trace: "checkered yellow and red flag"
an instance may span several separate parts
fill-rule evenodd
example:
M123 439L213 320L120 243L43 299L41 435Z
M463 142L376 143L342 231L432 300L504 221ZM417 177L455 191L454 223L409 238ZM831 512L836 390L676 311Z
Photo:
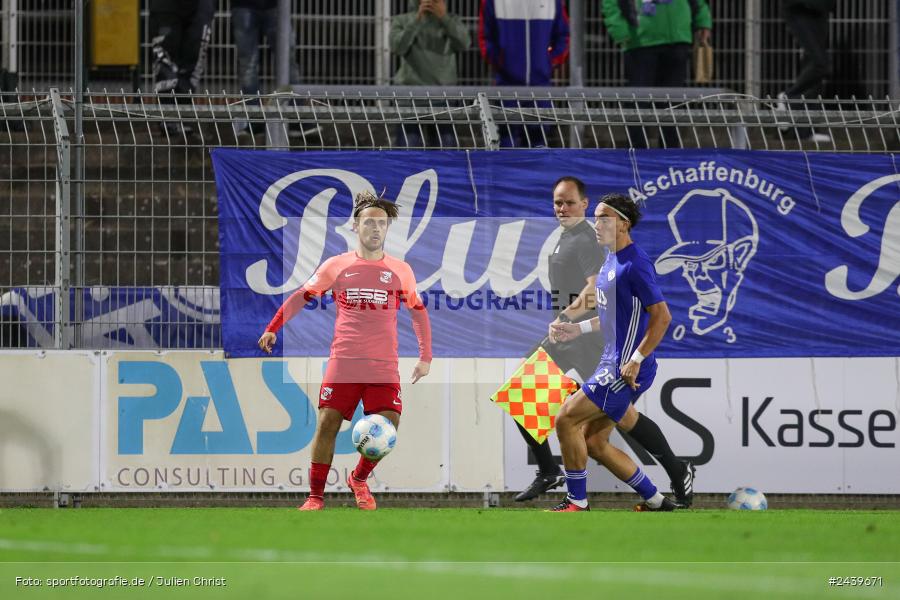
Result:
M543 347L539 347L492 396L491 400L508 413L541 444L555 427L555 419L563 402L569 394L578 389L578 384L562 372Z

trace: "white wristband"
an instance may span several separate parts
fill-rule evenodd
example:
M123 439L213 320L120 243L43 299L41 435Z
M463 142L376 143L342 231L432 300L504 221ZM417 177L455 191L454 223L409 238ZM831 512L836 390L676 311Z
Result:
M591 319L587 319L587 320L579 322L579 327L582 334L587 334L593 331L592 323Z
M632 355L630 359L631 362L635 362L637 364L641 364L642 362L645 358L645 356L643 355L636 349Z

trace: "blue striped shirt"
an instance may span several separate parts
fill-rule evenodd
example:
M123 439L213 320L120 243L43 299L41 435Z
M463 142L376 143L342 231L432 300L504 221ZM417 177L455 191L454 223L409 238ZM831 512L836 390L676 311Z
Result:
M617 372L629 359L644 337L649 320L646 308L665 300L657 284L653 264L648 255L633 242L618 252L609 252L598 274L596 285L597 309L605 345L601 363L615 365ZM642 363L641 374L655 373L656 367L655 355L651 353Z

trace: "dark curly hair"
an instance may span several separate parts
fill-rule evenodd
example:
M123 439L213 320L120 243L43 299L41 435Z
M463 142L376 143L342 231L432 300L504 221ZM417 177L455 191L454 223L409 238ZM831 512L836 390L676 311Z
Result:
M620 213L625 215L629 222L630 228L634 228L643 216L639 206L626 195L619 193L608 193L600 198L598 202L606 204L616 210Z
M380 196L377 196L370 192L366 191L357 194L355 199L352 213L354 218L358 218L361 212L369 208L379 208L385 211L390 221L392 221L397 218L399 213L398 209L398 205Z

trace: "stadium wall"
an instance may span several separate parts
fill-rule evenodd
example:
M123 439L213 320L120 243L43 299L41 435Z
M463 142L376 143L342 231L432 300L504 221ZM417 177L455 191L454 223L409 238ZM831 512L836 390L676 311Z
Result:
M7 383L0 395L0 492L300 492L308 490L309 445L315 425L315 404L324 358L226 360L221 352L50 352L3 352L0 375ZM656 382L638 406L662 425L678 454L692 457L700 469L697 492L726 492L748 483L772 493L900 494L900 480L886 475L900 471L898 412L900 408L900 358L797 358L662 360ZM510 421L487 397L516 367L518 359L436 359L429 380L404 387L404 417L397 449L377 471L372 488L381 492L499 492L522 488L534 471ZM346 428L339 438L329 491L346 491L343 478L356 461ZM590 479L593 491L625 491L622 485L594 464ZM412 359L401 359L401 374L412 370ZM650 476L665 478L661 468L649 467ZM635 459L649 465L649 457L632 453Z

